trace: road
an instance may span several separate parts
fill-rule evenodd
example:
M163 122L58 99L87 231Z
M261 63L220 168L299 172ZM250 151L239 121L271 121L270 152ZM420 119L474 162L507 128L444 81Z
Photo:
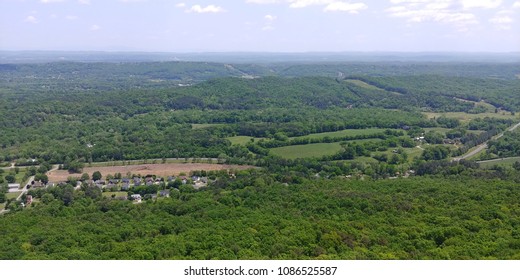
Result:
M487 143L491 140L495 140L500 138L503 137L504 133L501 133L494 137L493 137L489 140L479 145L474 149L463 155L459 157L453 158L452 162L453 161L460 161L460 160L469 158L477 154L488 147ZM519 127L520 127L520 122L507 129L507 131L513 131Z
M34 180L35 176L30 176L32 177L29 177L28 181L23 186L22 191L19 196L18 196L16 200L20 200L23 194L24 194L28 191L27 189L27 185L28 185Z

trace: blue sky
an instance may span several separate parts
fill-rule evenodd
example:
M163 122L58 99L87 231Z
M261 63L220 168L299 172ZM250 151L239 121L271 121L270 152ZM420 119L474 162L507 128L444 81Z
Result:
M0 50L79 50L191 52L206 51L225 52L229 51L292 52L387 51L416 52L468 51L473 52L520 52L520 0L290 0L236 0L224 1L206 0L182 1L160 0L0 0Z

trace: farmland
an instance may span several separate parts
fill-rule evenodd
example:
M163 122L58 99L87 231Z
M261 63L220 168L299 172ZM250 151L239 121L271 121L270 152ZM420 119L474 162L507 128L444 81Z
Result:
M328 155L333 155L341 150L341 146L339 142L334 143L320 143L304 145L296 145L277 148L271 149L271 153L275 155L290 159L303 158L319 158Z
M303 138L318 139L328 137L333 137L354 136L360 136L373 134L378 133L382 133L387 129L373 128L368 128L366 129L350 129L331 132L320 133L316 133L298 137L293 137L296 138Z
M520 157L511 157L509 158L502 158L490 160L480 161L478 162L481 167L486 168L491 168L495 166L502 166L504 167L509 166L509 167L513 165L516 162L520 162Z
M142 176L149 175L165 176L178 175L182 173L188 174L192 171L198 171L203 170L207 171L220 170L242 170L252 168L252 166L217 164L191 163L173 163L169 164L141 164L137 165L115 166L85 167L82 172L91 175L96 171L100 171L103 175L120 173L124 175L129 174L141 174ZM62 182L67 181L69 177L80 177L82 174L71 174L65 170L56 170L48 173L49 181L56 182Z

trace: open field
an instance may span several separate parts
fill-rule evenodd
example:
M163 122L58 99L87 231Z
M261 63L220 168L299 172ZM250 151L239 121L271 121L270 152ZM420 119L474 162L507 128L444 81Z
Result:
M115 194L116 197L126 196L129 194L126 192L103 192L102 195L104 197L110 198L111 197Z
M355 159L349 160L342 160L332 161L335 162L343 162L350 163L354 162L363 163L375 163L379 162L375 159L371 157L356 157Z
M424 128L424 131L426 132L435 131L433 132L445 133L453 129L448 128L438 127L433 127L431 128Z
M256 142L265 138L258 138L247 136L234 136L232 137L227 137L226 139L230 141L233 144L244 145L250 142L252 138Z
M275 155L290 159L303 158L309 158L316 157L316 158L328 155L333 155L341 150L341 146L339 142L333 143L321 143L302 145L298 145L288 146L276 148L271 149L270 152Z
M91 177L93 172L98 171L104 176L110 174L121 173L124 177L127 173L136 174L140 174L143 176L150 174L151 175L163 176L178 175L183 172L187 174L192 171L203 170L209 171L218 170L224 170L237 169L241 170L246 169L253 168L252 166L232 165L209 164L205 163L168 163L166 164L145 164L121 166L111 166L89 167L85 167L82 173L88 173ZM50 181L55 182L66 181L70 177L80 177L82 174L71 174L65 170L57 170L47 173Z
M490 168L496 165L501 166L512 166L515 162L520 161L520 157L511 157L509 158L503 158L499 159L482 161L478 162L482 168Z
M329 132L310 134L305 136L293 137L290 139L297 138L301 138L320 139L326 137L334 137L353 136L366 135L370 134L381 133L385 131L387 129L375 128L369 128L367 129L350 129L337 131L333 132Z
M347 79L346 82L356 85L360 87L372 90L378 90L387 93L398 95L403 95L400 93L392 91L388 91L384 89L371 85L363 81L355 79Z
M17 198L21 193L21 191L17 192L12 192L6 193L6 199L8 199Z
M222 126L225 124L192 124L192 129L202 129L212 127Z
M471 114L463 112L452 112L442 113L424 112L425 115L430 119L437 118L441 116L444 116L450 118L454 118L459 120L462 122L468 122L471 120L479 118L486 118L484 117L503 119L519 119L518 114L515 114L515 116L511 115L511 113L504 112L494 113L495 112L491 113L492 112L487 113Z

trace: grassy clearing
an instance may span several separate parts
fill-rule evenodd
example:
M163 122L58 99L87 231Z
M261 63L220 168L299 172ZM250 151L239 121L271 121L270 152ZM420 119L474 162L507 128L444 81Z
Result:
M372 134L384 132L387 129L375 128L370 128L366 129L350 129L332 132L319 133L311 134L304 136L297 137L293 137L290 139L297 138L295 139L301 138L320 139L326 137L333 137L354 136Z
M202 129L207 128L221 126L225 124L192 124L192 129Z
M128 192L104 192L102 193L103 197L111 198L113 194L114 195L115 193L115 197L120 197L129 195L126 193Z
M356 157L355 159L349 160L345 160L333 161L336 162L340 162L351 163L355 162L360 163L375 163L379 162L375 159L371 157Z
M0 210L4 210L5 208L5 203L0 203Z
M512 166L515 162L520 161L520 157L512 157L508 158L505 158L480 162L479 163L482 168L490 168L496 165L501 166Z
M376 90L380 91L384 93L388 93L398 95L402 95L401 93L390 91L371 85L363 81L355 79L348 79L344 81L358 86L364 88L371 90Z
M463 112L453 112L441 113L425 112L424 114L430 119L437 118L441 116L444 116L450 118L454 118L459 120L462 122L468 122L471 120L479 118L486 118L484 117L503 119L519 119L518 114L514 115L516 116L511 115L511 113L507 112L502 112L496 113L492 112L476 114L471 114Z
M425 133L426 132L435 131L433 132L438 132L444 134L447 132L453 130L449 128L435 127L431 127L433 128L424 128Z
M270 150L271 153L278 156L289 159L304 158L318 158L323 156L332 155L340 151L342 149L338 141L334 143L321 143L302 145L298 145L275 148Z
M375 86L369 84L360 80L354 79L346 79L345 81L352 84L356 85L363 88L374 90L383 90Z
M265 138L256 138L248 136L234 136L232 137L227 137L226 139L230 141L233 144L244 145L250 142L252 138L254 141L255 142Z
M23 192L14 192L10 193L6 193L6 199L18 198L17 197Z

